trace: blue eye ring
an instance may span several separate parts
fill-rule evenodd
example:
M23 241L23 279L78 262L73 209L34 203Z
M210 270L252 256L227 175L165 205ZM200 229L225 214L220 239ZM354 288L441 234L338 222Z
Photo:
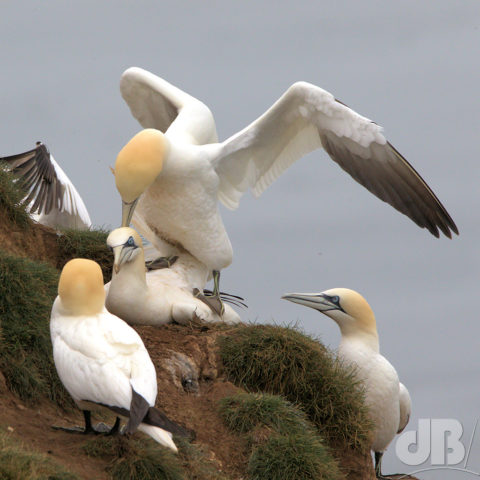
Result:
M339 300L339 296L335 296L337 295L331 297L331 301L336 304L338 304L340 299Z
M135 245L135 244L134 240L132 236L130 236L127 241L126 244L126 245L131 247Z

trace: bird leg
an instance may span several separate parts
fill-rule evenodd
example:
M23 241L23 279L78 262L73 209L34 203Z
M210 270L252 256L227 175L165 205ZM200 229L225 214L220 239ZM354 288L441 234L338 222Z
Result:
M82 410L84 416L85 426L83 427L77 426L69 428L70 427L52 426L53 429L58 430L64 431L69 433L84 434L96 434L94 435L103 434L112 435L117 433L119 427L120 419L117 417L116 421L113 427L111 428L104 423L99 423L93 427L91 420L91 412L87 410Z
M221 317L223 316L225 309L223 302L221 298L219 289L220 271L214 269L213 274L214 287L211 294L201 293L198 289L194 289L194 295L209 306L215 313Z
M117 434L120 433L120 418L118 417L117 416L114 424L110 430L104 435L108 436L112 436Z
M381 466L383 454L383 452L375 452L375 470L376 478L380 480L392 480L398 476L403 474L382 475L381 470Z

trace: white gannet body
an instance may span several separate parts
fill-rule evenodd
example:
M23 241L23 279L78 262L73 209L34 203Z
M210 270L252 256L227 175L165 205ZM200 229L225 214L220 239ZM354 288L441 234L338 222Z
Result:
M352 290L341 288L337 288L318 293L297 293L287 294L281 297L290 301L313 308L330 317L339 325L342 336L338 351L340 357L356 367L357 373L365 387L366 403L375 427L372 449L375 453L377 475L381 475L381 456L395 436L404 429L410 416L411 404L409 393L405 386L399 382L399 378L395 369L386 358L379 353L379 343L374 314L367 302L360 294Z
M131 324L160 325L174 321L184 324L195 319L207 322L217 322L236 323L240 321L240 316L227 304L222 318L192 293L195 285L205 285L207 272L203 266L187 253L183 253L170 268L165 268L145 272L145 261L142 240L135 230L127 227L123 227L112 231L107 238L107 244L114 252L114 266L111 282L105 286L107 291L106 306L109 311Z
M115 168L116 185L123 202L122 226L128 226L135 209L134 226L160 251L174 256L179 248L187 251L205 265L218 281L218 272L232 262L232 247L219 213L218 200L231 209L237 208L242 194L250 188L257 197L294 162L309 152L323 147L334 161L375 195L409 217L420 226L439 237L439 229L448 237L458 232L452 219L432 191L416 171L386 139L380 126L355 112L337 100L328 92L312 84L301 82L293 84L270 109L244 129L221 143L216 143L216 132L212 114L205 105L149 72L133 66L123 73L120 84L121 92L133 114L146 129L135 136L118 155Z
M170 432L183 434L184 430L154 408L157 392L157 384L155 368L139 335L122 320L108 312L104 306L105 295L101 270L98 264L90 260L82 259L73 259L65 265L59 280L58 295L52 307L50 326L54 360L59 377L67 390L80 408L85 411L106 408L128 419L126 433L133 433L137 428L150 436L163 445L177 451Z
M72 183L44 144L38 141L36 147L30 151L6 157L1 157L0 161L4 161L13 172L19 176L20 186L28 192L24 200L27 205L27 210L35 221L55 229L88 229L92 226L88 212L82 199Z

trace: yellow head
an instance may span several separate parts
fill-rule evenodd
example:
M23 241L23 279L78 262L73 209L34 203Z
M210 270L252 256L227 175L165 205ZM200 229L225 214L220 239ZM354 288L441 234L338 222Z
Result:
M376 322L374 314L371 308L363 296L356 291L344 288L335 288L319 293L304 293L286 294L282 298L313 308L335 320L343 333L358 332L366 333L377 336Z
M92 260L78 258L68 261L63 268L58 285L58 292L63 306L68 313L72 315L95 315L103 310L105 299L105 295L102 272L100 266Z
M128 215L122 217L122 226L128 226L129 222L125 224L127 217L130 221L136 202L140 196L154 181L160 173L162 169L167 146L163 133L155 129L145 129L136 134L123 148L117 156L114 172L116 185L117 189L121 196L123 204L129 206Z
M143 244L141 238L134 229L127 227L122 227L111 231L107 239L107 244L113 252L114 256L114 269L117 274L123 265L124 264L139 259L143 271L145 271L143 249Z

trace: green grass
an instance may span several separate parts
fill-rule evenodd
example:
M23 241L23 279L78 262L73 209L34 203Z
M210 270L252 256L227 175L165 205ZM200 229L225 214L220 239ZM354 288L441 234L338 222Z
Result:
M319 480L340 480L345 478L328 451L318 437L305 434L294 434L290 435L271 435L265 443L259 445L253 452L248 463L247 472L249 480L308 480L312 479Z
M177 455L148 438L127 438L123 436L113 436L111 437L100 437L90 440L83 446L83 450L88 456L108 459L110 463L108 468L113 480L185 480L189 479L196 480L230 480L226 475L218 471L217 466L210 461L207 455L200 446L195 445L182 438L175 437L175 442L179 450Z
M282 434L301 433L307 431L313 431L314 427L309 422L304 412L280 396L268 394L259 394L239 393L239 394L221 399L219 406L219 412L227 426L232 430L241 433L245 433L250 432L260 425L273 429L276 432Z
M25 206L21 202L25 195L25 193L19 188L18 184L14 181L16 177L13 173L4 169L2 162L0 162L0 209L4 211L9 221L10 221L18 227L25 230L31 223L29 215L26 211Z
M113 480L187 480L179 459L173 452L150 439L144 438L135 439L122 436L96 438L86 443L83 449L88 456L107 458L111 461L107 469Z
M68 260L75 258L85 258L93 260L100 264L102 271L105 283L110 281L113 263L113 256L106 244L106 240L109 232L102 230L83 230L68 229L61 232L57 238L57 242L59 249L57 267L60 271Z
M64 470L63 468L55 463L45 455L26 449L21 443L14 439L8 434L4 432L0 432L0 478L3 480L78 480L77 476Z
M254 392L266 392L279 395L300 406L332 448L336 449L355 448L365 451L369 450L372 426L364 400L364 393L352 368L344 366L330 351L317 341L305 335L295 328L266 325L240 326L227 336L219 337L220 354L226 374L236 384Z
M272 480L279 479L300 480L317 479L340 480L344 479L337 462L323 442L317 430L302 411L290 402L279 396L268 394L258 394L242 393L222 399L219 406L220 414L229 428L236 432L246 434L252 449L247 470L249 480Z
M2 287L2 295L0 295L0 324L2 335L0 346L0 368L5 376L8 387L23 400L31 404L43 397L48 398L63 407L73 404L69 396L63 387L57 375L53 361L49 327L50 310L57 293L58 271L46 264L10 255L0 250L0 283Z

